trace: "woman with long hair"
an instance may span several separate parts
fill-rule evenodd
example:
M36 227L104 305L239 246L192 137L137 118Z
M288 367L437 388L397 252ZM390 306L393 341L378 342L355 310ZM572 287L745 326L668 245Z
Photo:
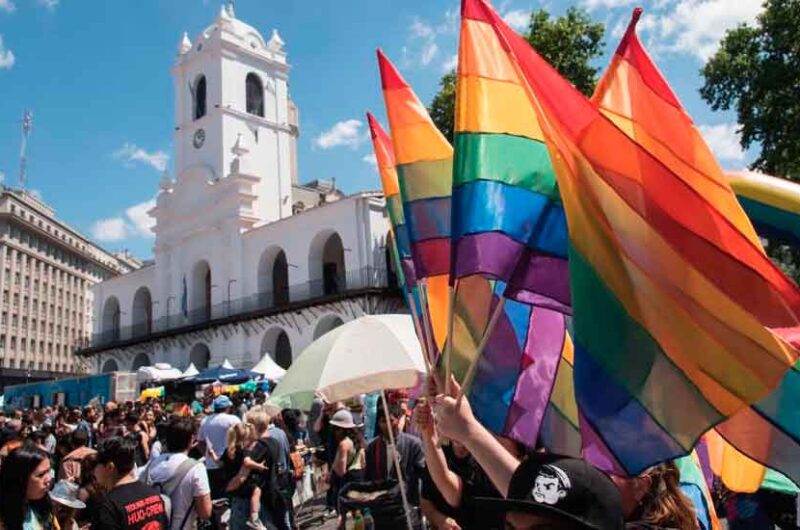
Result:
M96 452L85 456L81 464L81 472L79 485L78 498L87 506L79 512L77 520L81 527L96 520L98 507L106 490L98 484L94 474L94 470L98 462L98 458Z
M26 445L16 449L7 456L0 467L0 527L4 530L50 530L54 527L51 505L47 495L51 484L51 467L50 460L46 452L34 446Z
M330 487L334 490L333 498L338 506L338 495L340 490L349 483L363 480L365 463L365 446L362 438L359 433L359 426L355 424L352 414L346 409L341 409L334 414L330 421L333 431L333 436L336 442L336 451L330 473Z
M652 529L698 530L698 524L695 510L690 500L680 489L680 474L676 464L669 462L652 467L637 477L627 478L612 477L622 495L627 524L626 529Z

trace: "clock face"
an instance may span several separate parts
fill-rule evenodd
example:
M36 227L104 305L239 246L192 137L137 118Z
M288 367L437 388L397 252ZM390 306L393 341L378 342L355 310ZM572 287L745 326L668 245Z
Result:
M204 129L200 128L194 134L193 139L193 143L194 147L199 149L204 144L205 138L205 133Z

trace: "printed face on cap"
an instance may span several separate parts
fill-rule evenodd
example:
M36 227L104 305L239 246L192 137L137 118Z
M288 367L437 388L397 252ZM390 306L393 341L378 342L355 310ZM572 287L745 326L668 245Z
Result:
M543 465L535 479L534 486L531 495L536 502L551 505L555 505L566 496L571 485L568 476L560 469L551 465Z

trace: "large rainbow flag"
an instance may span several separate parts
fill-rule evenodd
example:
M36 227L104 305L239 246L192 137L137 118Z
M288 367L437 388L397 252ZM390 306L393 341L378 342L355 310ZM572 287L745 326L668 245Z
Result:
M592 100L602 112L639 146L672 169L677 177L704 199L760 249L760 240L733 192L765 235L791 234L792 221L800 221L800 216L792 216L791 209L800 212L800 201L792 202L791 187L800 187L768 177L760 178L746 173L735 176L725 175L699 132L640 41L635 27L643 10L637 8L607 70L601 79ZM740 450L727 449L724 482L740 491L753 491L759 487L767 470L757 462L748 462L746 454L760 462L784 471L796 479L800 478L800 413L795 413L794 403L800 402L800 374L793 368L784 375L779 387L750 408L744 409L718 427L719 432Z
M490 47L492 62L510 68L524 84L526 96L538 112L542 133L554 166L569 227L569 265L573 308L575 353L575 388L586 457L606 470L636 474L653 464L687 454L707 429L766 397L798 358L798 351L786 340L797 330L800 292L769 260L746 228L749 224L740 209L728 209L720 198L732 192L704 195L697 192L697 176L675 161L662 161L622 131L530 48L484 0L463 0L462 16L484 34L494 34L497 46Z
M405 222L408 234L410 254L413 261L416 282L420 289L421 303L428 309L422 314L431 316L426 323L431 329L438 351L442 349L447 333L447 320L449 311L448 276L450 267L451 199L453 149L434 124L423 105L391 62L378 50L377 54L382 85L396 163L396 171Z

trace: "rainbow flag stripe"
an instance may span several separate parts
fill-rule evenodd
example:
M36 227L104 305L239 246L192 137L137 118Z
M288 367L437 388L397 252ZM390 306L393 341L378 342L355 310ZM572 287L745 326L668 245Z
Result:
M791 244L800 245L800 185L788 180L751 172L730 172L726 175L740 203L760 234L768 238L773 237Z
M478 274L507 283L505 297L569 312L570 303L567 264L567 228L556 179L535 110L527 99L519 78L510 64L497 54L498 40L482 27L465 18L461 27L457 82L455 129L455 158L453 176L453 252L451 281Z
M601 465L636 474L656 463L687 454L707 429L766 397L798 358L798 350L784 338L797 330L800 308L800 292L741 227L748 224L715 202L716 196L698 194L690 174L682 173L635 142L532 50L484 0L463 0L462 16L496 35L501 46L494 50L496 63L510 64L524 81L526 97L540 110L539 122L553 162L569 226L569 264L573 311L575 354L574 382L584 445L594 449L584 453Z
M450 265L451 202L453 148L436 127L419 99L391 62L378 50L377 54L385 103L396 160L396 167L403 212L408 233L410 254L413 261L416 280L425 282L425 290L433 333L438 348L442 349L446 337L449 308L448 277Z

